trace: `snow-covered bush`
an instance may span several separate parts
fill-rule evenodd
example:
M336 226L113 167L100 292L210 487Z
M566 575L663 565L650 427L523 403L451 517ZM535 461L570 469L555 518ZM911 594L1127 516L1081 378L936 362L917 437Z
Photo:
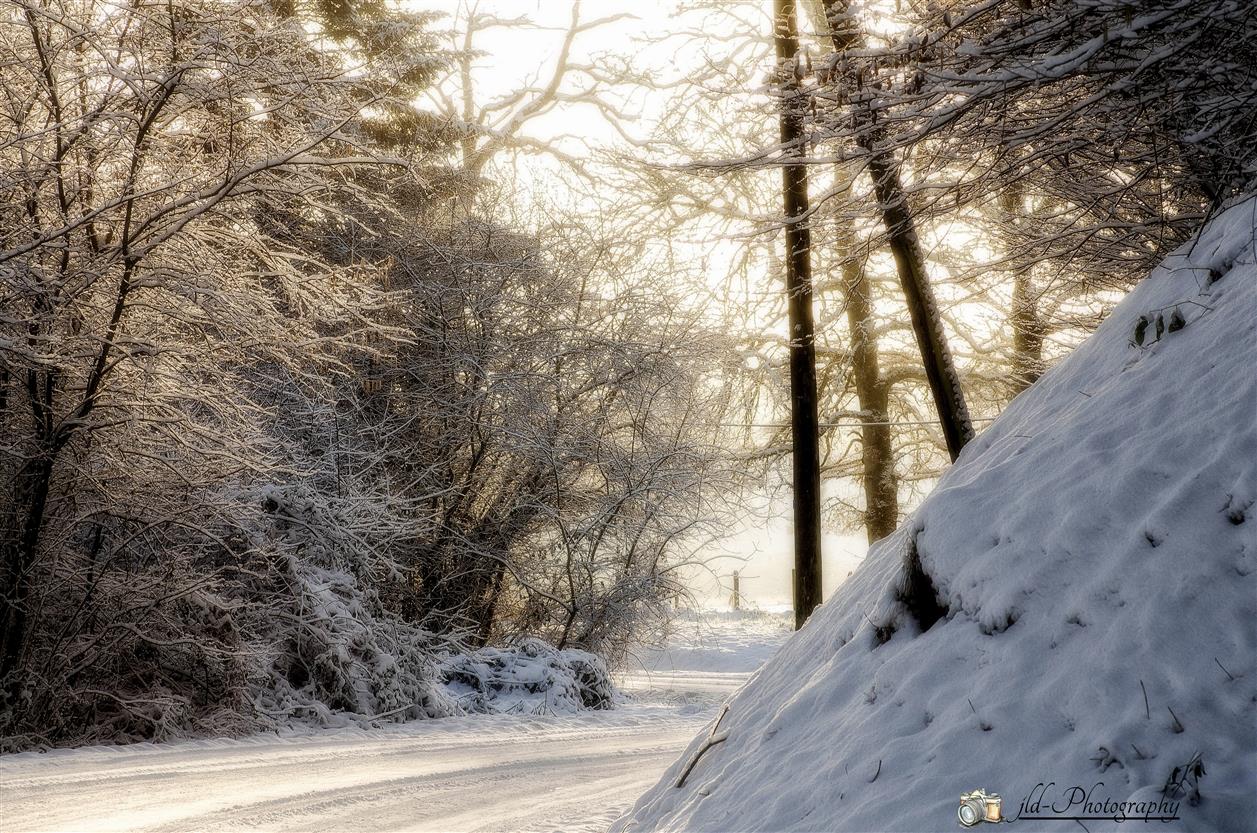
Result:
M534 634L562 647L579 646L613 658L659 610L685 595L681 572L705 537L715 531L715 506L732 480L724 451L708 437L724 402L722 388L705 384L706 375L726 357L724 340L689 319L677 320L658 287L638 286L632 259L591 232L553 229L534 237L517 234L488 221L471 220L425 238L402 227L376 244L387 248L390 287L399 299L386 321L405 335L369 371L376 389L355 428L385 438L376 471L390 480L395 499L409 502L431 522L399 557L405 579L390 588L389 603L435 632L466 634L480 646ZM616 285L615 294L595 288Z
M542 714L569 713L585 709L609 709L613 706L614 690L605 663L597 655L578 649L559 649L537 638L523 638L507 648L483 648L473 653L452 655L443 661L442 668L446 689L466 711L481 713L523 713Z
M265 645L250 685L250 695L257 713L275 720L304 719L323 725L337 725L352 720L385 716L401 719L452 716L462 711L436 682L437 674L431 651L431 635L385 614L349 573L310 566L294 559L289 566L293 589L290 609L269 612L273 623L272 640Z
M356 501L352 489L340 490L340 449L322 439L337 429L331 413L348 384L345 356L360 349L362 331L372 331L379 302L368 268L347 269L314 255L283 226L292 216L334 212L328 197L334 183L340 201L371 198L343 175L368 161L369 148L345 133L365 101L361 82L338 71L342 60L273 3L186 0L161 6L72 1L0 15L0 86L8 97L0 153L0 733L5 747L165 738L180 733L228 732L258 725L247 698L276 628L311 631L304 605L319 584L314 567L347 574L332 593L352 608L375 542L341 562L310 563L311 573L291 568L303 553L266 539L258 501L247 493L259 483L308 481L329 472L314 490ZM329 604L328 650L367 661L385 629L366 603L348 616ZM349 703L399 702L404 695L385 686ZM298 425L323 448L304 448L302 436L273 430L282 418ZM323 670L340 690L361 680ZM358 505L390 507L369 495Z
M325 726L386 715L396 719L451 716L462 711L440 686L432 635L386 611L375 594L356 574L371 572L370 548L360 548L361 506L379 507L381 502L339 501L305 486L271 486L259 490L263 521L255 533L255 550L266 571L251 590L265 597L266 604L259 606L256 637L259 648L248 691L258 715L274 720L305 719ZM375 517L374 522L384 527L388 518Z
M441 690L433 654L526 632L601 650L678 587L682 535L692 535L710 505L723 458L706 439L711 386L704 383L718 339L651 293L581 239L567 249L472 219L465 234L427 208L449 196L427 179L455 148L443 127L414 123L413 92L439 57L423 44L423 15L365 30L353 9L322 10L343 19L313 37L307 7L247 0L193 0L141 6L70 0L26 14L0 15L0 88L7 94L0 170L0 746L15 747L132 741L244 730L281 720L435 716L459 711ZM565 669L598 690L598 665L590 660ZM346 55L370 54L371 72L346 71ZM529 600L559 600L540 609L537 628L523 614ZM117 67L146 68L123 79Z

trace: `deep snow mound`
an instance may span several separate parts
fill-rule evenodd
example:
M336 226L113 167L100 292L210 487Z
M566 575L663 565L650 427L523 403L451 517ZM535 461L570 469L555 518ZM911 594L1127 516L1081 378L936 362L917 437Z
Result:
M706 729L615 830L954 830L960 793L981 788L1002 795L1004 818L1018 817L1019 830L1069 830L1079 823L1058 816L1100 816L1081 823L1092 832L1144 825L1142 809L1180 817L1157 830L1257 829L1257 505L1257 199L1248 199L1221 214L1134 290L1089 340L1012 403L999 420L972 442L923 505L896 533L874 546L862 566L732 701L719 729L729 738L704 752L681 788L673 786L704 743ZM1040 807L1020 808L1036 794ZM1122 811L1140 821L1116 821Z

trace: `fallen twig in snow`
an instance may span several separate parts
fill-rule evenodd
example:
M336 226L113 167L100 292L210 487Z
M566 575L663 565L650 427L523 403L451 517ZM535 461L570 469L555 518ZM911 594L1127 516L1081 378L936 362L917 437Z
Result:
M980 729L985 732L990 730L994 727L987 722L979 715L970 698L966 698L973 714L978 718Z
M368 719L373 720L377 720L390 717L413 707L416 704L408 704L383 713L373 715Z
M1173 799L1178 798L1180 793L1185 793L1190 806L1197 806L1201 799L1199 787L1199 782L1205 773L1200 753L1196 752L1186 764L1174 767L1162 790L1162 794Z
M728 730L717 734L718 727L729 709L729 704L725 704L712 727L708 737L700 747L680 775L675 785L676 788L681 788L701 757L712 747L727 740L729 734Z

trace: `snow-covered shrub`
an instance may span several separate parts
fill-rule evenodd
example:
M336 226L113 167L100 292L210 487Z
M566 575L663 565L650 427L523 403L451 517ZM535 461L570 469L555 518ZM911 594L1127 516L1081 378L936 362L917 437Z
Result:
M259 715L275 720L304 719L327 725L385 715L396 719L451 716L462 711L440 686L432 635L388 612L355 573L370 568L355 545L353 530L360 527L362 519L345 516L360 504L345 506L306 487L267 486L258 493L270 528L258 531L257 547L270 571L257 589L268 594L271 602L260 609L258 665L253 669L249 695Z
M591 709L611 709L614 702L615 690L607 670L606 664L600 656L580 649L566 649L562 653L575 675L582 702L585 707Z
M324 725L336 725L350 719L388 716L403 719L449 716L462 711L437 683L429 634L387 615L347 572L312 567L294 559L290 565L293 593L289 610L272 611L272 636L249 688L257 712L275 719L309 719Z
M235 731L258 725L249 703L250 680L263 680L272 647L295 639L311 652L327 685L310 684L310 696L371 708L423 694L422 633L397 630L376 615L366 578L404 525L383 525L375 538L306 563L311 543L281 533L249 490L261 482L311 482L312 493L336 496L340 515L403 514L380 489L355 488L351 477L370 463L339 440L339 411L351 408L357 383L350 362L372 335L384 300L374 288L374 268L336 264L291 235L297 216L342 216L347 201L384 202L380 196L349 184L339 163L362 171L371 148L341 132L362 112L364 77L343 74L337 50L322 48L289 12L266 3L188 0L160 7L71 1L28 16L0 15L0 86L11 99L0 161L0 449L0 747L116 742ZM364 684L387 665L384 656L399 657L395 681ZM147 68L123 83L118 67ZM239 117L262 106L266 120ZM145 120L107 116L143 111Z
M442 669L446 689L466 711L481 713L523 713L542 714L569 713L585 709L610 709L613 703L614 691L605 663L597 655L578 649L558 649L540 639L523 638L506 648L487 647L471 653L453 655L443 660Z
M440 634L462 632L481 645L533 634L560 646L582 646L614 659L665 608L684 596L683 568L715 526L717 500L733 481L725 452L708 436L725 401L721 387L704 383L712 368L731 355L722 336L675 318L657 283L638 289L629 256L588 230L551 229L538 238L522 236L475 218L455 225L431 240L400 231L389 240L390 286L402 299L388 321L406 335L373 370L379 384L377 433L388 441L378 469L392 479L397 498L411 501L431 520L402 558L406 582L388 595L408 615ZM595 284L616 285L614 295L589 289Z
M706 437L719 388L705 383L719 340L629 270L608 262L602 240L541 241L475 219L446 226L428 175L445 163L447 131L401 118L439 52L427 52L422 14L365 43L354 24L317 25L315 10L241 0L185 0L165 7L71 0L29 15L0 15L0 85L9 97L0 160L0 264L0 736L8 746L76 744L234 731L293 717L448 715L431 657L436 646L532 631L503 597L572 598L541 611L557 642L596 648L629 632L630 612L675 594L683 553L675 542L707 514L722 457ZM346 71L345 57L367 50L371 72ZM597 666L584 662L579 673L593 692ZM148 68L123 83L118 66ZM554 560L556 535L571 545Z

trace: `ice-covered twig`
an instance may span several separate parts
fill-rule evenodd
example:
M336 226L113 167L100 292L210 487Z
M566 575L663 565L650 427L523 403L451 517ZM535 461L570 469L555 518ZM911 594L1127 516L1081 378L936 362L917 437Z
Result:
M718 733L719 726L729 709L729 704L725 704L712 727L708 737L703 743L688 763L678 778L675 787L681 788L701 757L712 747L727 740L729 734L728 730Z
M370 719L373 720L378 720L390 717L414 707L416 704L411 703L383 713L372 715Z

